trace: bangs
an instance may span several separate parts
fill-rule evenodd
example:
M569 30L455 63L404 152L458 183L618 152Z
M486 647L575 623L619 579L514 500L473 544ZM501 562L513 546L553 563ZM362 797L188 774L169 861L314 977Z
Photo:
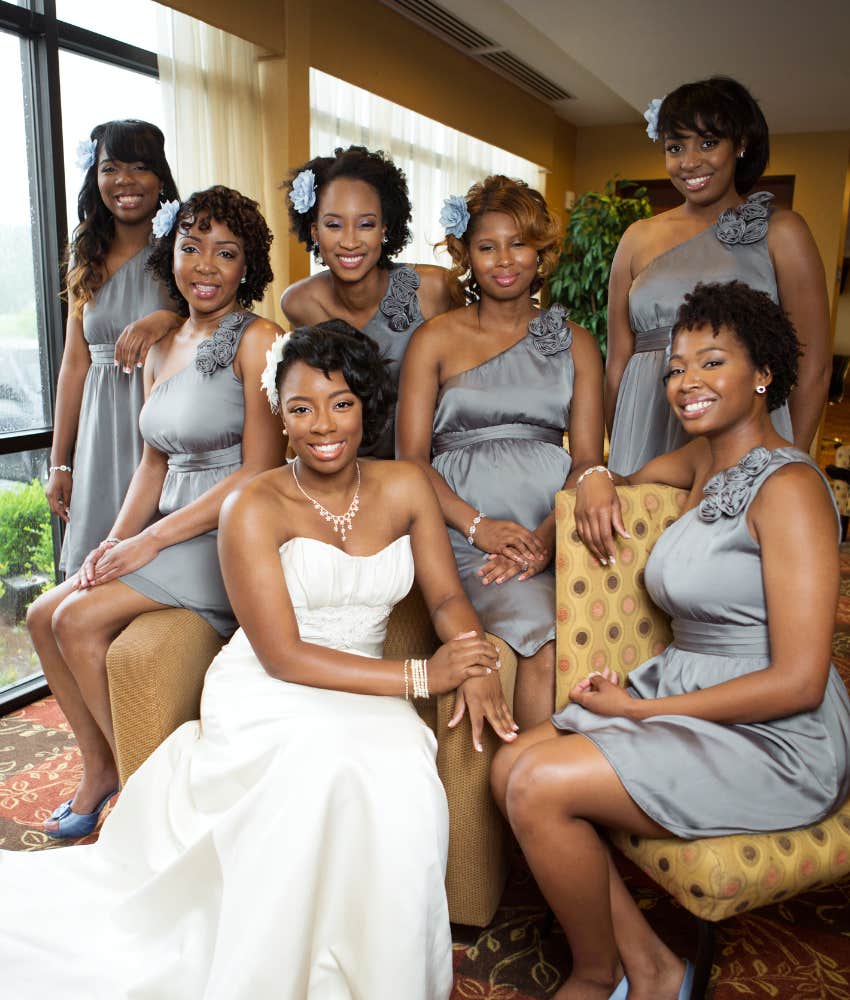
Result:
M741 138L740 124L734 108L715 88L700 84L680 88L665 99L660 110L658 128L660 136L682 138L686 132L723 139L727 138L735 142Z
M101 145L109 158L127 163L142 163L160 176L163 174L164 150L164 140L161 132L156 127L146 123L128 120L108 123L101 139Z

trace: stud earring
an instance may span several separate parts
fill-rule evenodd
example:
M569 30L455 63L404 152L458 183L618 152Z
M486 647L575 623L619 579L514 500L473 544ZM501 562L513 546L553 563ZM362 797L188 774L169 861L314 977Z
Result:
M247 279L246 275L243 275L241 279L240 280L240 284L245 284Z
M386 244L389 242L389 238L387 234L384 234L383 238L382 239L382 244Z
M737 154L737 159L741 159L743 158L745 154L745 150L740 150Z
M755 389L756 393L763 396L766 392L766 385L758 385Z

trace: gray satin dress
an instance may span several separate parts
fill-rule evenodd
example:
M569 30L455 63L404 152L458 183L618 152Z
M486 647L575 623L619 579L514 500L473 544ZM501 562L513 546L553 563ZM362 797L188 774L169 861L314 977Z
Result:
M770 193L757 192L738 208L725 210L713 226L653 259L635 278L629 293L630 324L635 338L634 352L626 367L618 393L609 451L609 467L618 474L629 476L652 459L682 446L689 438L669 407L662 382L672 326L684 297L699 282L726 282L737 279L779 301L776 278L767 244ZM791 442L793 437L787 404L771 415L777 432Z
M113 274L84 307L82 321L91 361L84 385L73 464L73 483L69 524L65 532L60 569L68 575L76 573L85 558L110 532L142 453L142 440L137 421L144 401L143 377L140 368L127 375L114 362L114 344L127 324L156 310L175 308L166 290L145 268L151 249L146 246Z
M243 332L256 317L252 312L233 312L224 317L213 335L198 346L195 361L152 389L139 420L142 435L149 445L168 455L168 468L159 503L161 517L187 506L242 465L242 440L245 408L243 386L233 370L233 363ZM165 548L151 562L135 572L120 578L122 582L153 600L168 606L189 608L203 617L224 637L231 635L237 627L222 579L217 550L217 529Z
M531 321L528 334L516 344L482 364L449 378L439 391L433 426L432 465L457 495L491 518L513 520L534 531L552 511L556 492L562 488L571 468L571 458L563 446L564 431L568 428L574 377L571 331L564 308L556 305ZM555 635L554 564L524 582L515 577L505 583L483 586L477 572L486 562L486 554L468 542L465 535L450 527L449 534L463 587L487 630L505 640L521 657L530 656Z
M361 330L376 341L380 348L382 357L389 362L388 366L394 385L398 387L401 364L412 334L424 321L417 295L421 278L413 268L398 263L390 266L388 288L376 312ZM377 441L372 446L360 449L360 454L385 459L395 458L395 422L394 415Z
M660 825L684 838L782 830L813 824L832 812L850 793L850 700L840 676L831 665L824 700L817 709L766 722L724 725L686 716L658 716L639 722L599 716L573 703L552 718L556 727L585 734L605 755L635 802ZM770 664L769 638L760 549L747 528L746 513L763 482L783 465L799 462L817 468L807 455L789 446L775 450L754 448L734 467L710 479L700 506L685 513L662 534L651 554L645 572L646 585L655 603L672 616L673 642L660 656L654 657L629 674L630 693L637 698L660 698L700 690L761 669Z

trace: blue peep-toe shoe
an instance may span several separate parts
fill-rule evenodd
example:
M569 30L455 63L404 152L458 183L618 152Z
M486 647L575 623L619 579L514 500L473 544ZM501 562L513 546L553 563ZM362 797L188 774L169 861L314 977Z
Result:
M678 1000L690 1000L694 976L694 965L689 961L685 959L685 970L683 980L678 993ZM629 985L626 975L620 981L612 994L610 995L609 1000L627 1000Z
M95 828L103 810L111 798L117 794L119 789L115 788L104 797L93 812L86 814L75 813L71 808L72 800L68 800L60 805L51 815L50 819L58 822L57 830L43 830L52 839L77 839L89 835Z
M628 994L629 984L626 976L624 976L617 985L613 993L610 995L609 1000L626 1000Z

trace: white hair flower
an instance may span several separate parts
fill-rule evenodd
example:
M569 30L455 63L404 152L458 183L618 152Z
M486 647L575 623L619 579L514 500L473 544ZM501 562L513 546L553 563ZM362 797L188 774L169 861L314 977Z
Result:
M314 171L305 168L293 180L289 198L296 212L303 215L316 203L316 188Z
M261 388L266 392L271 409L273 413L278 413L280 409L280 400L276 380L278 366L282 360L285 347L291 333L283 335L277 334L271 347L266 353L266 365L261 376Z
M178 199L174 199L169 201L161 203L159 209L152 220L152 225L153 235L157 238L162 238L171 232L180 209L180 203Z
M647 122L646 132L650 139L654 142L659 139L658 126L659 111L664 99L663 97L651 100L643 116Z
M75 158L76 165L83 173L87 172L96 161L96 142L89 138L80 141L77 146Z

